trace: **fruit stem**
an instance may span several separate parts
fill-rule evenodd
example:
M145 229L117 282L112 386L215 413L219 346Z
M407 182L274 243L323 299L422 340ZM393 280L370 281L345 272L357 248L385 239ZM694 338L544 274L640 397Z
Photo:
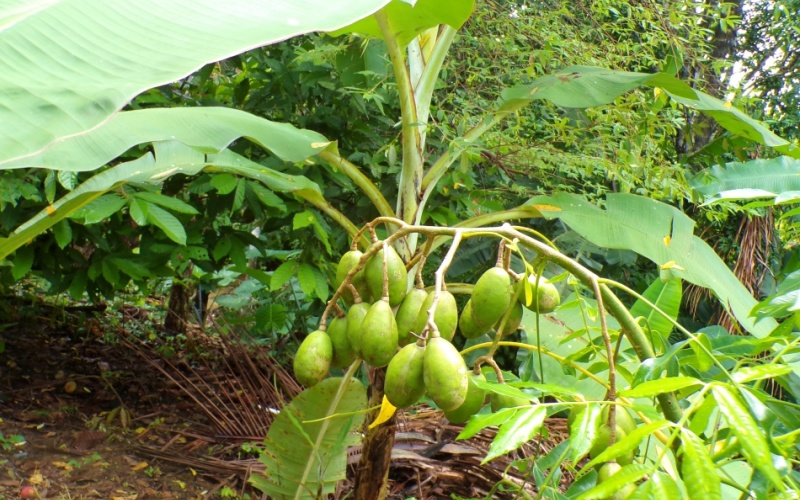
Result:
M363 300L356 288L352 283L348 283L347 285L350 290L353 297L353 304L357 304L363 302Z
M388 268L388 256L389 248L388 244L385 240L383 243L383 252L384 252L382 264L383 268L382 296L382 300L389 302L389 291Z
M505 259L505 252L506 244L504 239L501 239L498 245L498 254L496 262L496 267L501 267L502 269Z
M434 297L430 307L427 312L428 318L425 329L438 334L438 328L434 321L435 313L444 285L444 276L451 263L460 244L462 239L462 231L456 230L450 247L441 264L435 273L435 280Z
M475 366L479 368L480 364L485 363L492 367L495 373L497 378L497 382L501 384L505 384L504 378L502 374L502 371L495 361L490 355L479 357L475 362Z
M422 278L422 272L428 256L432 250L432 245L434 239L429 237L426 241L424 248L420 256L419 262L416 265L416 270L415 274L416 278L416 284L417 288L424 289L424 282ZM412 262L409 262L409 265L413 266Z

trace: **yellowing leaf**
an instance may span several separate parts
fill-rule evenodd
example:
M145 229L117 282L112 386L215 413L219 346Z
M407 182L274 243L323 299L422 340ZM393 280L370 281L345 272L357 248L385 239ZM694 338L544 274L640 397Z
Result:
M561 211L561 208L556 206L543 204L534 204L533 207L540 211Z
M67 463L59 461L53 461L52 464L63 469L68 472L73 470L73 467Z
M655 87L654 90L654 97L657 98L661 95L663 91L659 87Z
M196 470L190 467L189 469L192 475L192 476L196 476L197 474Z
M731 101L727 101L722 105L726 108L730 108L732 107L732 103Z
M671 237L669 236L665 236L663 239L665 246L669 246L669 245L671 242Z
M378 416L369 426L369 430L389 420L393 416L396 411L396 407L389 402L385 395L384 395L380 411Z
M662 270L666 270L673 269L681 271L685 271L685 268L684 268L676 263L676 261L669 261L664 264L660 267Z
M131 467L131 470L136 471L142 470L148 467L149 466L148 462L144 461L142 461Z

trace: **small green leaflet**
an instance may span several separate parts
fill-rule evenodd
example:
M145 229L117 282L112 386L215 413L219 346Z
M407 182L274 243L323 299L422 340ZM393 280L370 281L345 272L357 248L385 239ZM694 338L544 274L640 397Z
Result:
M532 406L525 409L521 409L516 412L514 416L500 426L486 456L480 464L484 464L499 456L503 455L518 448L532 439L535 435L539 433L547 413L545 407L541 406Z
M632 398L652 397L663 393L672 392L683 389L687 387L698 385L703 385L701 381L692 377L680 376L682 377L669 377L656 380L652 380L644 382L632 388L620 391L619 395L623 397Z
M151 204L148 206L147 221L158 227L173 241L181 245L186 245L186 233L182 224L175 216L156 205Z
M704 443L699 437L689 430L684 428L681 433L683 454L682 471L682 477L690 500L722 500L720 481L715 465L711 459Z

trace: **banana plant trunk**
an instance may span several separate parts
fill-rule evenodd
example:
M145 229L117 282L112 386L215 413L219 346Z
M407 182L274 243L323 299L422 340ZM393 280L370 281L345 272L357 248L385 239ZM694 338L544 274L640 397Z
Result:
M395 415L388 421L370 429L368 425L377 418L380 410L374 410L366 420L361 455L354 479L354 500L382 500L386 498L388 493L388 477L391 459L391 454L395 440ZM379 407L382 403L384 391L383 392L386 368L369 368L370 386L370 407Z

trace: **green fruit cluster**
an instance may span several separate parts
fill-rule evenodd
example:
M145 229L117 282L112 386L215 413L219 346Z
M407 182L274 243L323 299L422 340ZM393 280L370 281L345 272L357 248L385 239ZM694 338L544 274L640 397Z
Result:
M485 272L475 284L472 296L459 315L456 299L448 290L428 291L421 288L408 289L409 278L405 263L392 247L384 247L363 263L364 254L356 249L345 253L337 265L334 282L338 289L345 281L349 284L342 289L341 298L349 307L344 315L332 319L325 330L321 328L308 336L300 346L294 361L295 377L304 385L311 386L323 379L332 368L345 368L360 358L373 367L387 367L384 389L387 398L395 407L404 408L416 404L426 393L452 422L461 423L467 420L485 405L487 393L474 382L485 379L482 374L470 374L463 358L451 342L457 330L466 338L474 338L494 329L500 335L512 334L519 328L523 315L523 302L514 300L516 289L511 274L502 267L495 267ZM529 404L529 401L512 401L495 394L490 397L493 411L501 408Z

